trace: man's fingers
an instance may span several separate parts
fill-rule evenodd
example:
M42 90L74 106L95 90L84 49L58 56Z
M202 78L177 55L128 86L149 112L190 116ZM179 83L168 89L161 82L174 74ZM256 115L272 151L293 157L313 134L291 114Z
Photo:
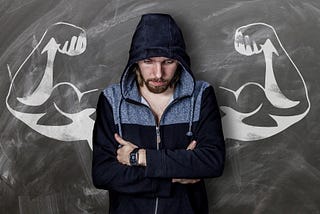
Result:
M123 140L116 132L114 136L116 140L116 141L120 144L124 146L124 145L128 145L128 142L124 140Z
M193 184L198 182L202 179L179 179L173 178L172 181L172 183L188 184Z
M118 148L121 148L123 146L128 146L133 148L137 148L139 147L134 144L130 142L125 140L116 133L115 132L114 136L116 140L120 145L118 145Z
M196 183L200 181L200 179L195 179L194 178L193 183Z
M182 183L185 184L192 184L196 183L200 181L200 179L184 179Z
M188 145L187 150L193 150L196 146L196 141L194 140Z

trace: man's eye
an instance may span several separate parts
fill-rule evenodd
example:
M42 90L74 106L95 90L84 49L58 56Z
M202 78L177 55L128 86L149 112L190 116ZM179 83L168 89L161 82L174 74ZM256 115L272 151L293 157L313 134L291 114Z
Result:
M164 63L167 64L171 64L175 62L174 60L165 60Z
M148 64L152 64L152 61L147 59L146 60L145 58L144 63Z

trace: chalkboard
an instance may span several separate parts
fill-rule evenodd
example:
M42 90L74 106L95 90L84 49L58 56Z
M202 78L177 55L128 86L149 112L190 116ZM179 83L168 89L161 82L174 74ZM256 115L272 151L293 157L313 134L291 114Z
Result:
M193 1L189 0L163 1L130 0L126 1L76 0L55 1L51 0L3 0L0 9L0 119L0 213L106 213L108 209L108 192L94 188L91 179L91 133L95 117L95 108L98 96L102 89L111 84L118 82L128 58L128 52L133 32L142 14L158 12L171 14L180 26L185 38L195 77L207 81L214 86L220 109L227 149L226 165L223 176L206 180L210 213L320 213L320 141L320 97L319 74L320 62L320 2L315 0L280 0L259 1L255 0L225 1L213 0Z

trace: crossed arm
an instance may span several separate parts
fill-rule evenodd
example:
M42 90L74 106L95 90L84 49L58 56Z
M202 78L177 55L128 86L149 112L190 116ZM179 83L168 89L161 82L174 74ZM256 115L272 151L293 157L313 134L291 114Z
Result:
M130 142L125 140L122 138L117 134L114 135L116 141L121 145L122 145L117 151L117 160L121 163L130 166L129 157L130 154L134 148L137 148L137 146ZM196 179L176 178L172 178L172 183L191 184L196 183L200 181L200 179ZM142 148L143 149L139 149L139 157L138 162L139 166L147 166L146 151L146 150ZM188 146L186 150L193 150L196 146L196 142L194 139Z
M195 128L194 132L197 137L197 144L195 141L189 144L186 149L167 149L155 150L142 148L140 152L140 166L133 167L129 165L129 153L137 146L132 142L127 141L114 134L118 131L114 123L112 107L105 96L101 93L98 103L96 112L97 112L93 135L93 155L92 176L94 185L98 188L116 191L121 193L132 194L142 194L145 196L153 196L165 197L171 195L171 187L172 183L190 184L198 182L200 178L210 178L222 175L225 155L225 149L220 118L212 87L202 94L203 99L200 118ZM171 142L168 138L168 144L173 144L176 142ZM120 149L119 144L123 145Z

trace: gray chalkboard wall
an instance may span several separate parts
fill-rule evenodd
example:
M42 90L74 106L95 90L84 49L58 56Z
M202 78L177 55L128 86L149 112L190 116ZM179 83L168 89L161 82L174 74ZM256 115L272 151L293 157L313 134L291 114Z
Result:
M118 81L128 57L128 51L132 34L141 14L152 12L170 13L182 28L192 61L192 68L196 77L210 82L215 88L222 116L227 148L227 159L223 177L206 180L211 213L320 213L320 71L320 0L205 0L201 1L181 0L174 1L116 0L1 0L0 6L0 213L24 214L47 213L105 213L108 208L108 193L92 187L90 174L91 162L90 133L95 116L94 110L99 93L105 86Z

